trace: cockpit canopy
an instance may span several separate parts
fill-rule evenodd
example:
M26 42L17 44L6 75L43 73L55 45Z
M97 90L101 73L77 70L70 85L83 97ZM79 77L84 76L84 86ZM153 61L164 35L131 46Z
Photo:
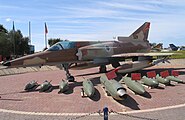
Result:
M60 41L62 42L58 42L50 47L47 51L57 51L65 49L70 49L75 48L75 42L69 41Z

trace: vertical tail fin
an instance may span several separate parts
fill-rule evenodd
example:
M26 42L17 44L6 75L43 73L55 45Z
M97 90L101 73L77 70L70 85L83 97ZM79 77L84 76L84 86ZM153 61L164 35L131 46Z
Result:
M131 38L135 40L140 40L147 41L149 32L150 24L150 22L146 22L134 32L128 37Z
M155 47L154 45L153 48L159 49L163 49L163 44L162 43L158 43Z
M169 44L170 48L174 51L177 51L178 49L178 47L173 44Z

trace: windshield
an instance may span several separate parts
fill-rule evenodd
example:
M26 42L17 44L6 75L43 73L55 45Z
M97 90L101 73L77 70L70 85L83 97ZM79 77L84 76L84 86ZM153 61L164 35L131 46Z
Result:
M48 51L58 51L63 49L62 45L59 43L58 43L54 45L49 48Z
M48 51L57 51L65 49L68 49L75 48L75 42L67 41L62 41L60 42L59 42L55 44L48 49Z

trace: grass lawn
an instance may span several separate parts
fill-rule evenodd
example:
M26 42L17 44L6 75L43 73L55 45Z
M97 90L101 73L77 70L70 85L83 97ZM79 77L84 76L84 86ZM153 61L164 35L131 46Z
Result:
M181 59L185 58L185 50L183 51L172 51L175 53L181 53L178 55L179 54L175 55L173 55L169 58L176 59Z

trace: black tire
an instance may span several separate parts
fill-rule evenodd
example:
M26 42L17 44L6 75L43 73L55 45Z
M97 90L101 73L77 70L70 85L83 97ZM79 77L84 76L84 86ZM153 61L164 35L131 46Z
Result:
M75 80L74 76L70 76L66 79L70 82L74 82Z

